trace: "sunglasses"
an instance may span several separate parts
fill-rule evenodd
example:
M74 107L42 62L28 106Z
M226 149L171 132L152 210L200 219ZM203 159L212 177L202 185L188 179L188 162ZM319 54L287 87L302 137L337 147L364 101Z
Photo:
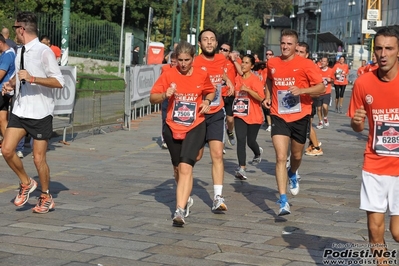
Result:
M266 55L274 55L271 53L266 53Z
M224 48L220 48L220 51L227 52L229 52L229 50Z
M15 30L22 27L24 29L26 29L22 26L15 26L15 25L11 27Z

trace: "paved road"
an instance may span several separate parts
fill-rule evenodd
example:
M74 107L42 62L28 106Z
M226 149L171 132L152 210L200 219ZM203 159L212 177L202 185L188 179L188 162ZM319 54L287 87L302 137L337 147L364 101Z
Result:
M25 207L17 208L11 203L17 192L17 179L3 160L0 160L1 171L0 182L0 265L80 266L87 265L140 265L144 266L169 265L322 265L324 248L334 248L334 243L351 245L366 244L367 235L365 212L358 210L361 165L366 133L353 133L345 116L331 112L329 129L317 130L325 155L320 157L305 157L299 173L302 177L300 194L294 197L289 196L292 214L284 217L278 217L277 193L274 175L274 154L269 133L262 129L257 140L264 149L264 160L256 167L248 166L248 180L244 182L235 179L233 173L237 163L235 149L228 146L225 158L225 179L224 194L229 210L224 214L214 214L210 211L213 188L210 176L210 160L208 151L195 168L193 193L194 205L184 228L172 227L171 217L175 204L175 189L168 151L159 148L160 117L157 113L132 122L132 131L107 128L108 133L94 135L90 132L80 132L68 147L58 143L58 139L53 139L49 147L48 160L51 170L51 186L57 209L43 216L31 212L39 192L35 192ZM29 174L37 178L28 149L23 160ZM392 248L396 247L387 231L387 244ZM248 160L253 157L248 149Z

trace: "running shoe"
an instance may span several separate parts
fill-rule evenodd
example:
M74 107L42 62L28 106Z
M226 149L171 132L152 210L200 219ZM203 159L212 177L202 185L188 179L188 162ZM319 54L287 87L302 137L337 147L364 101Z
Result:
M37 182L31 178L28 179L30 179L30 183L31 184L27 185L20 183L20 188L18 194L15 199L13 203L17 206L21 206L25 204L28 200L29 198L29 194L33 192L37 187Z
M338 112L342 114L343 113L342 108L342 106L340 106L338 110Z
M288 202L287 201L283 201L279 200L278 202L277 200L277 204L281 205L280 206L278 216L282 216L287 215L291 213L290 210L290 206Z
M17 151L16 154L18 157L22 159L24 156L22 152L23 151Z
M229 132L227 131L228 136L228 140L227 138L229 144L233 146L236 144L236 140L233 132Z
M330 125L327 117L324 117L324 126L327 127Z
M0 149L0 156L2 156L1 147Z
M185 223L184 219L185 213L184 215L184 210L180 208L177 208L174 214L173 222L173 226L180 227L182 227Z
M162 142L161 147L163 149L168 149L168 147L166 143L164 142Z
M35 213L37 213L42 214L47 213L51 210L54 209L55 204L51 195L49 194L46 196L41 196L39 197L37 205L31 210Z
M254 157L251 163L251 164L255 166L256 165L258 165L261 161L262 160L261 156L263 153L263 148L259 147L260 155Z
M235 177L240 179L243 180L247 180L246 171L246 169L239 167L236 170Z
M193 200L191 196L188 198L188 199L185 211L185 216L183 217L188 217L190 212L190 207L194 206L193 205Z
M268 126L266 130L267 132L271 132L271 126Z
M305 150L305 155L307 152L311 152L314 148L314 145L312 144L310 144ZM321 141L320 143L319 141L319 148L322 144Z
M299 193L299 184L298 182L296 173L291 173L291 171L289 168L288 173L289 181L290 193L295 196L296 195Z
M305 155L307 152L311 152L314 147L311 143L305 150Z
M312 156L319 156L323 155L323 151L319 146L319 149L316 149L314 146L313 148L309 153L308 150L305 154L305 155Z
M217 194L215 201L214 199L213 204L212 211L227 211L227 207L224 201L224 198L222 196L218 195Z
M323 123L321 120L318 125L315 127L318 129L323 129Z

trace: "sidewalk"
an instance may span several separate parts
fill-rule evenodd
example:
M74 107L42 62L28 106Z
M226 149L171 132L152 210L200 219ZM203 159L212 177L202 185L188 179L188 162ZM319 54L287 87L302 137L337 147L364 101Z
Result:
M161 121L159 112L132 122L132 131L118 130L118 126L105 129L100 134L92 135L92 131L78 133L69 146L58 143L61 138L53 139L49 145L48 160L51 172L51 190L56 204L55 210L45 215L33 214L31 208L35 205L39 190L33 193L25 207L17 208L12 203L18 188L18 179L4 161L0 159L1 174L0 179L0 266L18 265L27 266L140 265L144 266L169 265L276 265L323 265L322 255L325 248L334 248L333 243L367 244L366 214L358 209L359 204L360 174L367 131L360 134L353 132L345 115L331 112L329 116L330 128L317 131L325 155L318 157L304 157L300 172L302 178L299 196L288 195L293 214L278 218L277 194L274 173L274 152L269 133L262 128L257 139L264 152L262 161L256 168L248 164L248 181L241 181L234 178L234 172L237 162L235 147L226 146L224 195L229 209L225 214L215 214L211 212L213 189L211 177L211 161L207 149L202 160L195 166L193 195L194 203L184 228L172 227L171 216L175 208L175 185L168 151L160 149L159 140ZM23 160L27 172L37 179L30 153ZM397 248L388 231L386 237L389 248ZM253 154L247 149L247 161L252 160ZM344 105L348 104L350 93L349 89Z

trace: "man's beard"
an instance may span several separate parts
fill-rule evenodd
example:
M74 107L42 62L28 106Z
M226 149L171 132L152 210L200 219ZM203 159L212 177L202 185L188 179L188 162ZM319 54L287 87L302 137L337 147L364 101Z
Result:
M202 49L202 53L206 56L210 57L214 56L216 52L216 48L215 48L211 51L213 52L209 52L204 49Z

